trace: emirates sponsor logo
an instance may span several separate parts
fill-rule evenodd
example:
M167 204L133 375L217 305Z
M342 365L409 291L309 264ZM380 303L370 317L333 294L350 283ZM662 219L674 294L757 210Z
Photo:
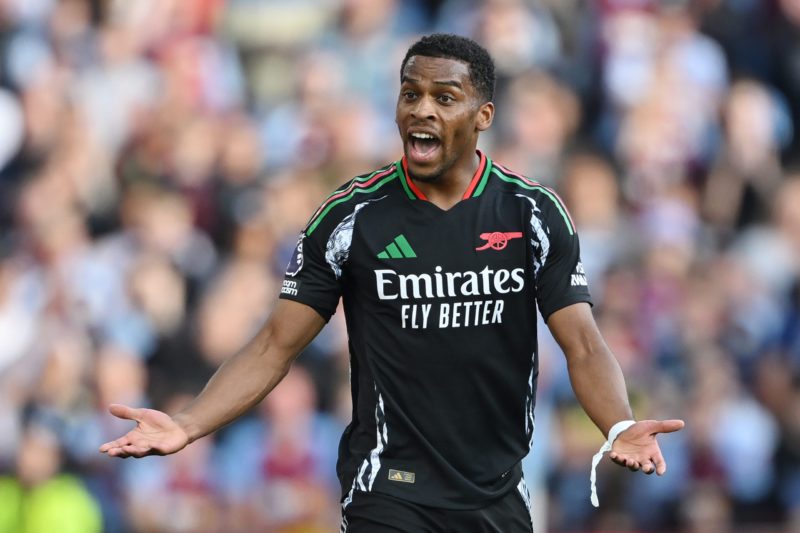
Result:
M452 328L474 327L502 323L505 303L501 295L521 292L525 286L525 272L522 267L511 270L485 268L480 271L447 272L437 265L432 273L400 274L391 269L375 270L376 292L380 300L412 301L400 305L400 322L403 329ZM430 302L430 299L458 298L465 301L446 302Z
M517 293L523 290L525 283L524 268L517 268L510 271L506 269L492 269L487 266L482 271L444 272L441 266L436 266L433 273L409 274L398 274L394 269L383 269L375 270L377 296L382 300L409 299L484 296L499 294Z

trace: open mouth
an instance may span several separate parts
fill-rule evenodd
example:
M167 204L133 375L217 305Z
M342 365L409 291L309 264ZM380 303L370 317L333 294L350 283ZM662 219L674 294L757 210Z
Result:
M419 163L423 163L429 161L434 157L437 150L441 145L440 140L430 133L415 132L409 134L408 138L409 148L409 158Z

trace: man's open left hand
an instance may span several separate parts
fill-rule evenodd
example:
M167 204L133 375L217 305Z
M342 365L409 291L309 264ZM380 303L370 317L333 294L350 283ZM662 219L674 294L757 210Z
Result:
M669 433L677 431L684 427L684 421L675 419L662 421L652 420L639 421L626 430L619 434L613 444L609 457L617 464L628 467L632 471L640 470L648 475L656 472L660 476L666 472L667 466L657 442L656 437L659 433Z

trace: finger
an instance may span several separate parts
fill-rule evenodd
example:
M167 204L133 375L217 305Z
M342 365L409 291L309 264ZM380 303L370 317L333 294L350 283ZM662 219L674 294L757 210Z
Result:
M127 445L122 447L122 451L129 456L133 457L140 458L148 454L150 447L144 447L132 445Z
M622 466L630 468L634 465L635 461L633 459L625 457L619 457L619 462Z
M128 457L127 453L123 451L123 449L119 447L116 447L109 450L108 453L109 456L123 459Z
M99 451L102 453L107 453L110 449L114 448L118 448L125 445L130 444L130 441L127 435L116 440L108 442L99 447Z
M650 475L654 473L655 472L655 468L652 462L647 462L643 463L641 468L642 472L648 475Z
M635 460L614 452L609 453L609 458L615 463L623 467L627 467L632 464Z
M666 472L667 468L666 462L661 454L659 454L653 458L655 466L656 472L659 476L663 475Z
M625 462L616 452L613 452L609 453L609 458L615 463L622 466L625 466Z
M685 426L685 421L678 419L670 419L672 420L657 421L654 428L653 433L669 433L677 431L681 429Z
M113 415L119 418L131 420L139 422L142 417L143 409L137 409L133 408L120 404L111 404L109 407L109 412Z
M636 461L631 460L627 462L627 467L633 472L637 472L640 468L640 463Z
M617 457L618 458L613 458L612 461L616 464L622 466L626 466L626 464L625 460Z

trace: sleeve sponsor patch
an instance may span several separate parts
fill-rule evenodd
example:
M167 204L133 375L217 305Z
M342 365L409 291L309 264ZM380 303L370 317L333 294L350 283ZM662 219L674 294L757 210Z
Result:
M578 262L576 266L575 272L571 276L571 286L588 286L588 283L585 271L581 262Z
M281 290L281 294L292 296L297 296L300 285L300 281L290 280L284 280L282 284Z

